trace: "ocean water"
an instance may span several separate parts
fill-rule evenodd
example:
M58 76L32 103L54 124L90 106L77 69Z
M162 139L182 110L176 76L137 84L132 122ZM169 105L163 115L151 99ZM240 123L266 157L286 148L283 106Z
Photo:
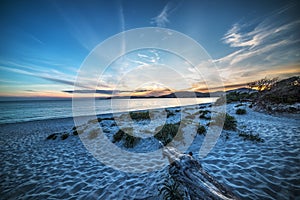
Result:
M12 101L0 102L0 124L22 122L29 121L73 117L72 106L72 100L38 100L30 101L26 101ZM183 106L195 104L208 103L215 101L215 98L184 98L180 99L174 98L156 98L152 99L132 99L128 100L124 99L104 100L95 100L95 110L96 114L102 114L116 112L122 112L135 110L139 110L170 107ZM90 114L85 112L85 107L90 105L82 103L80 108L76 109L82 111L76 115L88 115Z

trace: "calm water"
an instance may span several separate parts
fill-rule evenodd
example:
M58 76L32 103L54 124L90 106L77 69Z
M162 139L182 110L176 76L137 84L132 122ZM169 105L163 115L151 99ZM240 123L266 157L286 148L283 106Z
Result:
M24 101L4 102L0 102L0 124L8 123L12 123L37 120L60 118L73 117L72 108L72 100L42 100L40 101ZM196 100L193 98L183 98L185 99L170 98L156 99L135 99L127 100L123 99L113 100L95 100L95 109L97 114L102 114L106 113L119 112L148 109L181 106L196 104L213 102L216 98L197 98ZM80 115L88 115L84 112L85 108L83 103L82 107L78 109L82 111Z

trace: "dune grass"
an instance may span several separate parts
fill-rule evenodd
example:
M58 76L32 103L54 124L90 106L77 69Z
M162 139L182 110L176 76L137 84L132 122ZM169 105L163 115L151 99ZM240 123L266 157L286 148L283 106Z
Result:
M235 118L227 113L220 113L215 117L214 117L212 121L211 120L210 125L222 126L223 123L223 128L225 130L231 130L235 131L237 127L237 122ZM223 122L223 120L224 121L224 125Z
M200 135L205 135L206 134L206 130L205 126L199 125L197 129L197 133Z
M149 111L133 111L129 113L132 120L138 121L145 120L151 120L150 116Z
M140 138L136 137L133 136L127 133L122 130L119 130L118 132L113 135L113 141L111 142L115 143L118 142L122 140L124 141L124 147L128 148L132 148L136 146L135 145L140 141Z
M264 142L264 139L261 138L258 133L256 134L251 133L253 132L248 133L241 131L240 131L238 135L239 135L239 136L244 138L244 140L247 140L257 142Z
M154 137L163 143L163 145L167 145L168 143L172 141L172 140L176 135L179 130L180 123L176 123L174 124L165 124L161 130L156 134L155 135Z
M243 115L247 113L248 112L244 109L243 109L240 108L236 110L236 114L241 115Z

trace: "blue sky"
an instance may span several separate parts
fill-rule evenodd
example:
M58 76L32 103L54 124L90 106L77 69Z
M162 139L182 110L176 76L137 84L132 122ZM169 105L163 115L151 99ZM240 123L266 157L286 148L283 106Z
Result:
M1 33L0 38L0 97L71 97L72 93L66 91L74 91L74 84L79 69L84 60L97 45L114 35L130 29L146 27L161 27L170 29L183 33L195 40L204 48L218 68L223 81L224 85L239 86L250 81L261 78L278 76L282 78L300 74L300 15L296 12L300 10L300 1L267 0L251 1L206 1L202 0L194 1L151 1L144 0L134 1L69 1L65 0L51 1L20 1L1 1L0 12ZM200 91L204 88L203 81L194 79L190 74L194 71L179 58L167 59L173 57L167 53L150 50L130 55L125 59L119 59L108 69L96 88L105 95L105 91L116 90L132 91L137 90L164 90L166 86L151 83L137 87L121 86L111 80L119 80L116 74L120 75L123 68L130 65L131 70L143 64L149 64L149 58L156 59L155 65L158 66L157 75L164 76L164 82L171 85L167 87L175 90L189 90ZM164 72L161 66L163 58L169 60L168 64L176 65L176 70L186 74L186 79L190 80L192 86L174 84L175 82L171 76ZM131 80L140 80L142 72L141 68L128 75ZM139 62L127 62L132 59Z

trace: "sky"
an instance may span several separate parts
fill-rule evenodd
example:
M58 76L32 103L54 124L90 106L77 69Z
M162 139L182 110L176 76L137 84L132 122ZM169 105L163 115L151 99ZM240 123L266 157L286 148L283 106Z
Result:
M95 95L99 96L118 95L153 95L164 94L170 91L193 91L206 92L208 87L212 89L217 89L221 86L230 89L244 86L249 82L266 77L274 77L285 78L300 74L300 13L300 1L270 0L241 1L205 0L176 0L172 1L160 0L127 0L122 1L64 0L29 0L25 1L17 0L10 1L1 0L0 5L0 99L33 98L71 98L75 89L84 96ZM186 58L163 49L146 48L130 52L126 51L134 40L127 40L124 36L119 45L115 42L113 47L118 49L125 54L111 61L109 66L101 66L103 55L90 62L91 55L103 47L104 42L123 32L139 29L145 27L154 27L167 29L182 34L202 47L202 52L192 54L187 57L206 61L193 65ZM163 38L157 38L164 45L168 45L183 52L186 47L183 41L173 44L164 44ZM105 53L109 54L112 49L108 48ZM215 68L215 73L210 73L211 68ZM93 65L91 70L85 66ZM219 77L217 82L215 77Z

